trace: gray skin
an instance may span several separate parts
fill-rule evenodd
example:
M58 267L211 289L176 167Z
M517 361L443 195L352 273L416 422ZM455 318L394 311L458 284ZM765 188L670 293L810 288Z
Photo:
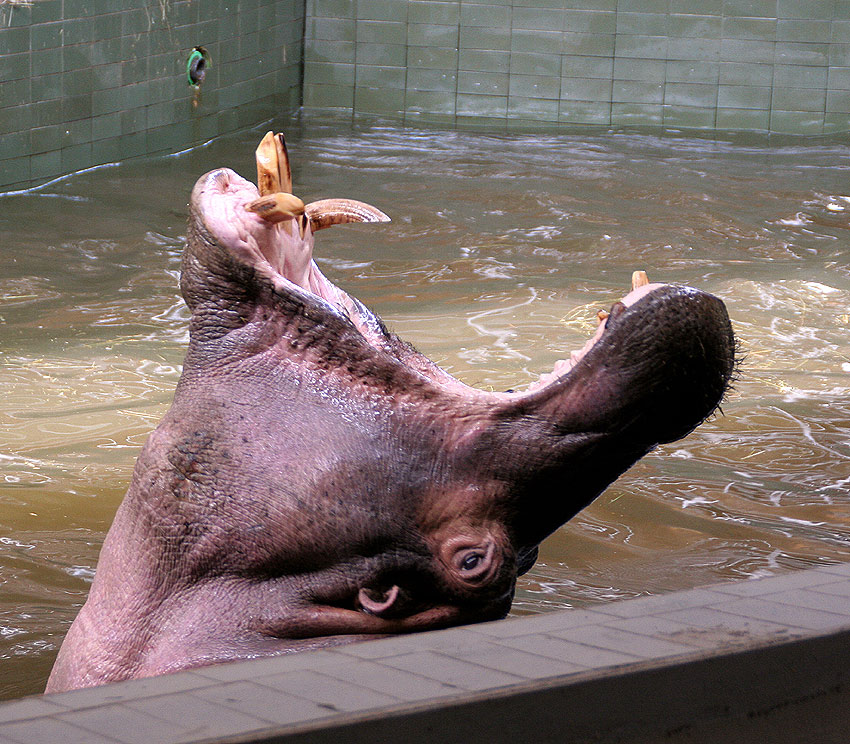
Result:
M313 236L309 225L302 238L296 220L271 225L243 208L257 196L257 188L226 168L202 176L193 192L180 288L192 313L188 353L172 406L139 455L130 487L104 544L90 596L67 635L48 684L50 692L160 674L231 660L270 656L387 635L501 618L509 611L518 575L533 566L539 543L589 503L632 464L658 444L683 437L717 409L733 373L735 342L722 301L687 286L649 285L627 295L582 352L523 393L489 393L466 387L386 330L377 317L322 276L312 261Z

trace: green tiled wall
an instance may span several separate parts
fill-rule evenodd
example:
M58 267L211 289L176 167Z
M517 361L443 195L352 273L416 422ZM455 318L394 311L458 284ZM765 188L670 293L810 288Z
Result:
M304 106L424 119L523 120L564 124L651 125L677 128L758 130L797 134L817 134L850 131L850 0L444 0L306 0L305 59L303 98Z
M345 0L36 0L27 6L0 1L0 190L23 188L81 168L138 155L180 150L299 106L405 117L410 120L525 121L561 124L650 125L679 128L755 130L797 134L817 134L850 131L850 0ZM194 45L205 45L214 59L198 101L184 79L186 58Z
M177 151L300 106L304 0L35 0L28 6L0 2L0 190L24 188L86 167L138 155ZM213 60L197 101L186 79L186 60L193 46L204 45Z

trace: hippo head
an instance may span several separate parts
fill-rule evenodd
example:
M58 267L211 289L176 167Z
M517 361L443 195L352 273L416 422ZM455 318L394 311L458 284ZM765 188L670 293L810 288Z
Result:
M692 288L640 283L611 309L585 347L524 392L491 393L466 387L388 331L378 317L323 276L312 259L314 232L332 223L386 219L381 212L358 202L331 199L305 206L292 192L285 147L278 137L266 140L258 153L260 189L227 168L205 174L194 187L180 289L192 313L188 354L172 407L140 453L131 486L105 542L89 599L68 634L47 689L58 690L173 671L222 661L274 655L377 636L501 618L509 611L517 576L534 565L538 545L654 446L683 437L717 408L734 368L734 339L722 301Z

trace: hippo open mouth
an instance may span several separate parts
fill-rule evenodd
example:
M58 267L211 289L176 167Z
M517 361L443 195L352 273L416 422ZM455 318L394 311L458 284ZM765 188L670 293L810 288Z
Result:
M378 316L323 276L313 260L314 233L335 223L386 221L381 210L353 200L333 199L306 205L294 194L284 139L269 134L257 152L259 188L226 168L201 176L192 193L180 288L191 312L189 349L173 404L139 455L132 483L106 539L90 595L63 645L47 689L57 690L155 674L233 659L274 655L368 637L499 618L508 613L517 576L534 565L539 543L598 496L610 483L656 445L685 436L718 407L734 370L735 341L722 301L694 288L649 283L638 272L631 292L600 317L598 329L586 345L522 392L487 393L461 383L385 328Z

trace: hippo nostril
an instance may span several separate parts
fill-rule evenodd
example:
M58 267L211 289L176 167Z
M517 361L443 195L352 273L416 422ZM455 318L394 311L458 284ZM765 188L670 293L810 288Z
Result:
M226 193L231 184L231 173L227 168L222 168L210 173L211 179L207 182L212 184L215 190L222 193Z
M397 600L399 593L399 586L394 584L391 588L375 596L373 591L365 588L360 589L358 595L358 600L363 610L370 614L379 615L390 609Z

